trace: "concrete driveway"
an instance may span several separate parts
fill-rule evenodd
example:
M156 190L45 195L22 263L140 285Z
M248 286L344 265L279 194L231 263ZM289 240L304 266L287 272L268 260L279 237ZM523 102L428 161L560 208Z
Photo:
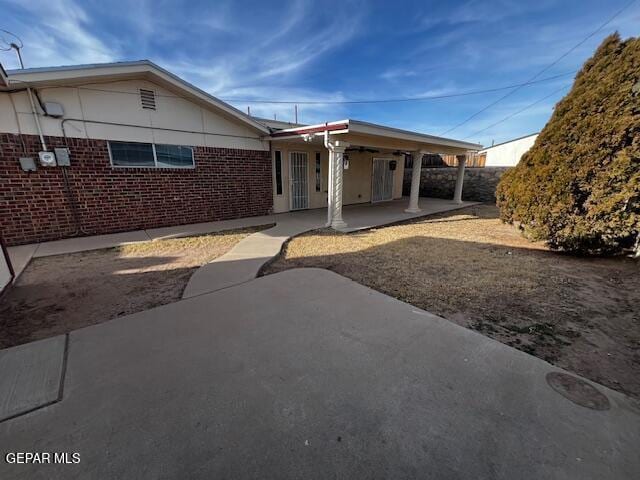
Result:
M67 465L19 465L0 462L0 478L122 479L301 478L565 479L640 479L640 418L637 402L598 385L609 407L598 410L577 405L549 387L545 375L559 370L540 360L324 270L292 270L73 332L70 336L62 401L0 423L0 443L3 451L79 452L81 462Z

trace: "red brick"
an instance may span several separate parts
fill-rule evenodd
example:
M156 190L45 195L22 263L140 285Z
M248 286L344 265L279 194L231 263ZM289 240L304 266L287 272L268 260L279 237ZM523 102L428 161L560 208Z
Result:
M195 169L185 170L180 169L114 168L110 166L106 140L72 138L67 141L71 156L71 165L67 172L84 234L91 235L269 214L272 207L272 188L270 152L206 147L194 147ZM0 226L7 245L13 245L59 239L74 235L77 229L64 183L61 168L39 167L36 172L27 173L20 170L19 157L30 156L37 160L40 144L37 136L21 135L27 149L23 151L20 135L0 133ZM45 137L47 144L52 148L66 146L63 137Z

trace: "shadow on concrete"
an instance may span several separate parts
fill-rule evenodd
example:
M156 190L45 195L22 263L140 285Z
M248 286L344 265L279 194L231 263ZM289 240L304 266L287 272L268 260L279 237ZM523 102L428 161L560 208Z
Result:
M424 236L413 236L373 246L367 241L366 233L345 235L335 246L349 251L326 255L324 244L335 241L336 233L326 229L304 234L313 238L303 248L288 255L289 243L285 246L281 255L262 268L261 276L295 268L323 268L467 327L514 347L615 389L640 398L640 364L636 363L637 352L634 345L640 337L640 327L635 307L640 301L640 280L635 262L622 258L582 258L531 248L494 243ZM420 222L465 221L465 219L420 220ZM321 254L313 255L314 245Z
M277 478L281 479L318 478L558 479L583 480L635 478L640 466L637 447L640 437L638 409L630 399L596 384L612 405L609 410L597 411L575 404L547 385L547 374L558 370L537 359L322 269L297 269L258 279L251 283L167 305L71 333L64 399L54 406L0 424L0 443L12 451L45 451L81 452L82 461L76 465L0 464L1 478L74 478L93 478L99 469L102 478Z

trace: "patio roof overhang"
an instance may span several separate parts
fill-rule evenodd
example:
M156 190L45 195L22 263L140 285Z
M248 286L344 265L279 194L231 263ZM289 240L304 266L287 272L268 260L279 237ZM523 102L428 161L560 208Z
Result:
M470 151L478 151L483 147L478 144L379 125L351 119L343 120L280 130L271 133L265 140L281 141L309 141L320 140L328 134L334 139L344 141L354 146L364 146L407 151L427 151L433 153L464 154Z
M419 158L428 153L460 155L453 202L462 203L462 187L466 158L470 154L481 149L482 145L446 138L348 119L320 124L294 127L274 131L262 139L270 141L323 143L329 152L328 195L327 225L337 229L344 229L346 225L342 218L344 160L348 147L373 147L377 149L393 150L412 155L414 159ZM412 215L419 212L419 196L422 161L413 161L410 200L406 212Z

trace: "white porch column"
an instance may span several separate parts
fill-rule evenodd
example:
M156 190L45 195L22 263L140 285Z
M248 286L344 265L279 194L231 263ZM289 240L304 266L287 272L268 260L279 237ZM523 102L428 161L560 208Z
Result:
M464 175L466 160L466 154L465 157L460 159L459 162L457 173L456 183L455 188L454 197L453 199L455 203L462 204L462 193L463 187Z
M333 172L334 170L333 166L335 161L334 158L334 152L332 148L331 144L327 144L328 152L328 170L327 193L327 222L326 227L330 227L332 219L333 214L334 196Z
M330 226L335 229L347 227L342 218L343 188L344 153L349 144L342 141L336 141L330 145L330 166L332 173L332 187L333 192L330 212L331 216L330 221Z
M419 207L420 184L421 180L421 172L422 158L425 152L421 150L412 153L413 163L412 176L409 205L405 212L410 213L417 213L421 211Z

